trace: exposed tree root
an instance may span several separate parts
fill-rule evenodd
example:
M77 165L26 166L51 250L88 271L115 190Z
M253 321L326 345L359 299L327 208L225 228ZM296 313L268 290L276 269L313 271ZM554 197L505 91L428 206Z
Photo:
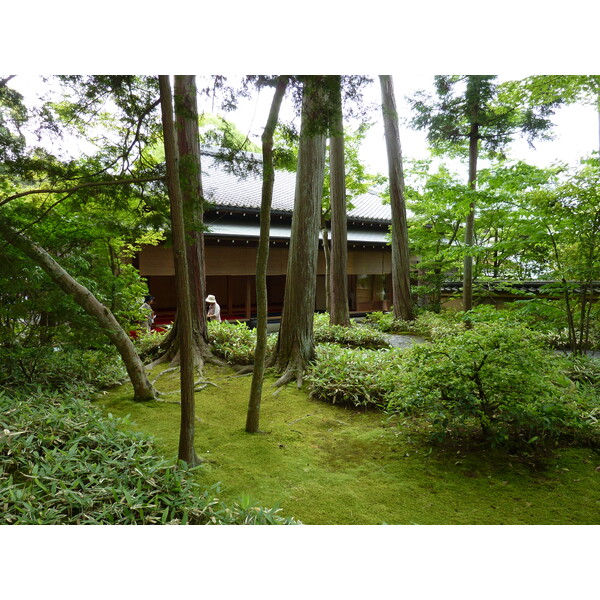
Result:
M293 380L296 380L298 389L302 388L303 380L303 376L305 368L302 360L300 356L297 356L290 359L283 373L277 381L272 385L277 388L281 388Z
M168 373L176 371L179 369L179 366L175 366L166 369L160 372L157 376L151 383L154 386L156 382L157 382L159 378Z
M214 386L215 387L219 387L218 385L208 381L202 381L198 380L194 385L194 390L195 392L199 392L203 390L210 385Z
M299 421L308 417L313 416L310 414L308 414L304 416L294 420L294 421L288 423L288 425L291 425Z
M181 405L181 403L180 401L176 401L163 399L158 399L157 397L156 401L164 403L169 403ZM180 393L178 392L169 392L170 394L175 393Z

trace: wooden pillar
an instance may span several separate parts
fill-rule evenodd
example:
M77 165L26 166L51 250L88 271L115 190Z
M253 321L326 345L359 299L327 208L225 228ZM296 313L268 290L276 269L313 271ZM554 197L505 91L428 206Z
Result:
M233 294L231 283L231 276L227 275L229 276L226 276L227 288L227 314L231 317L233 314L233 301L232 292Z
M252 300L251 289L251 283L252 281L251 276L245 275L246 283L246 290L245 311L245 315L246 319L250 319L252 315L251 314L251 304Z

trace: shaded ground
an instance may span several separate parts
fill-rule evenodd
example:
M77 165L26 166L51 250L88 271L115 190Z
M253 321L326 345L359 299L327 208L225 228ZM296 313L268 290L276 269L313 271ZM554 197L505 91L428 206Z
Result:
M542 460L530 460L479 449L475 452L460 446L441 448L430 445L423 426L413 421L389 421L383 413L340 407L309 399L305 392L289 385L277 396L271 396L272 377L266 382L261 414L262 434L249 435L244 430L251 377L234 376L233 371L209 366L205 372L213 384L197 395L196 452L207 460L199 475L202 483L222 483L222 498L232 498L245 494L269 507L278 503L286 514L311 524L600 524L600 453L589 449L564 449ZM164 454L174 459L177 452L180 406L162 402L138 403L130 402L131 388L125 386L115 389L97 401L108 412L121 416L130 413L136 428L155 435ZM159 380L162 392L178 388L177 374Z

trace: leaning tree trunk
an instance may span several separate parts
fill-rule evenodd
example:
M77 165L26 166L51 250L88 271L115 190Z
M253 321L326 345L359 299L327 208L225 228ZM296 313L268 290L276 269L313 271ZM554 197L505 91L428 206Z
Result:
M330 128L330 164L331 238L330 272L329 276L330 290L330 324L346 326L350 324L348 299L347 254L347 227L345 170L344 155L344 139L341 88L341 76L336 76L336 84L332 94L332 120Z
M179 326L180 356L181 416L178 458L191 465L199 462L194 450L194 425L195 421L194 388L194 359L192 349L192 326L190 284L187 262L183 206L178 167L178 155L173 114L173 104L169 76L161 75L159 80L164 143L167 173L167 181L170 206L177 301L177 310Z
M322 83L319 76L305 77L303 90L302 113L295 195L283 311L274 363L276 370L282 374L275 385L281 386L295 378L301 387L304 371L314 358L314 337L313 324L315 303L318 248L325 161L325 125L320 118L324 113Z
M269 252L270 216L275 175L273 160L273 137L281 105L289 79L287 76L279 76L269 115L262 136L263 174L260 220L260 233L256 264L257 326L256 330L257 338L254 360L253 374L248 407L246 425L246 431L250 433L257 433L259 429L260 409L267 348L267 331L268 309L267 286L267 272Z
M392 286L394 314L396 318L408 321L415 319L410 290L410 263L406 209L404 195L404 180L401 149L397 114L392 77L381 75L380 79L384 128L388 161L392 228Z
M175 107L177 142L179 157L179 174L182 198L186 236L188 276L190 283L192 334L192 349L195 368L200 372L205 360L215 361L207 342L207 331L205 309L205 279L203 203L196 86L194 76L175 76ZM173 365L179 364L180 330L177 313L172 329L163 343L164 353L153 365L169 361Z
M155 396L154 390L147 376L143 365L129 337L109 309L99 302L87 288L80 284L68 273L42 248L26 236L17 231L0 218L0 231L9 242L39 265L60 288L77 302L88 314L96 319L103 331L117 349L125 365L134 390L134 400L139 401L152 400Z

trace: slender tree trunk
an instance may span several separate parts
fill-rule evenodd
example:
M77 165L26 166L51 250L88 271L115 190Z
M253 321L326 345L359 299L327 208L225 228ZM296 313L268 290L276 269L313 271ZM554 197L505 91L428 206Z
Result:
M195 417L194 394L194 359L192 349L192 326L190 284L187 262L183 206L178 165L179 160L176 140L171 87L168 75L160 75L159 80L164 143L167 172L167 180L170 205L177 300L180 348L181 416L178 458L192 466L198 462L194 449L194 429Z
M260 407L261 403L267 344L268 299L267 294L267 270L269 253L270 215L273 193L275 174L273 162L273 137L281 105L289 79L287 76L279 76L276 87L267 123L262 135L263 175L260 221L260 233L256 264L257 324L257 340L254 360L254 364L246 424L246 432L255 433L259 432Z
M331 275L331 249L328 230L324 219L322 216L321 230L321 234L323 249L325 272L325 299L326 311L331 315ZM331 316L330 317L331 322Z
M331 251L329 267L330 301L330 323L345 326L349 325L347 261L347 230L346 191L344 149L344 138L341 87L341 76L335 76L336 84L332 94L333 109L330 130L330 158L331 242Z
M313 325L315 302L319 234L325 160L325 126L319 119L325 112L323 86L319 76L305 77L303 91L302 116L295 195L283 311L274 363L275 367L282 375L275 385L281 386L295 378L301 387L304 370L314 358L314 336Z
M80 284L70 275L42 248L26 236L18 232L2 219L0 219L0 231L9 242L39 265L60 288L77 302L88 314L96 319L102 329L117 349L125 365L134 390L134 400L139 401L152 400L155 396L154 390L147 376L143 365L129 337L109 309L99 302L87 288Z
M402 159L397 113L392 80L391 76L381 75L380 80L382 99L382 108L388 161L392 222L392 285L394 313L396 317L408 321L415 319L410 290L410 264L406 210L404 195L404 181Z

